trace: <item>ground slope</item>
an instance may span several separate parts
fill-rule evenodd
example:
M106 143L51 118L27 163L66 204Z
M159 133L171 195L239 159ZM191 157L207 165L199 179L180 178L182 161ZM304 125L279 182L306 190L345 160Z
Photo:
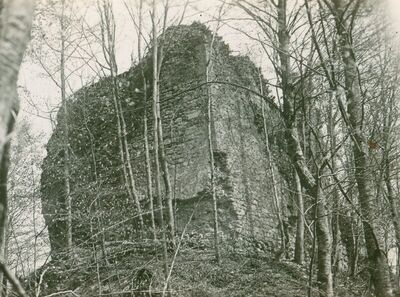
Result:
M194 244L182 246L176 257L170 254L170 261L174 262L172 271L170 275L170 288L171 296L184 297L253 297L269 296L284 297L307 296L308 289L308 267L300 266L289 261L278 262L265 254L250 253L239 250L224 251L221 266L217 265L214 260L213 251L202 246ZM107 259L92 259L90 251L78 251L79 255L72 266L61 263L53 263L36 274L39 275L45 271L41 286L43 296L64 291L56 296L83 296L87 297L102 296L115 296L119 297L136 296L162 296L164 284L163 280L162 261L156 248L146 247L146 251L140 251L137 244L126 242L116 248L109 247ZM337 296L367 296L356 284L351 284L351 288L336 288ZM317 292L312 289L312 296L317 296ZM312 286L316 287L315 281Z

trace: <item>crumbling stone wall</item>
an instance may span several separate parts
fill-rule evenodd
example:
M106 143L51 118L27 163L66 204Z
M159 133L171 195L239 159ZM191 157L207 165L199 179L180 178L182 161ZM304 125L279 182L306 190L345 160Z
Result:
M226 81L238 85L214 84L210 87L214 102L214 118L216 150L224 153L227 173L231 187L229 198L237 218L231 222L235 238L247 240L262 241L269 245L277 238L277 223L272 192L271 176L268 170L268 164L266 156L266 146L264 132L256 122L261 110L262 98L241 87L260 92L262 80L259 71L247 57L229 55L228 50L223 44L219 43L211 51L213 65L209 80ZM285 182L280 176L276 174L277 188L280 189L280 185Z
M218 205L222 236L226 240L262 241L270 245L276 240L277 226L273 205L271 181L267 169L264 134L257 123L262 99L242 88L220 83L205 84L207 60L211 56L210 80L235 83L253 90L260 90L260 80L256 66L247 58L231 56L228 47L219 37L210 49L211 32L202 25L194 24L190 26L171 27L167 30L165 56L161 71L160 90L164 140L170 170L178 231L182 231L189 219L193 215L187 234L200 233L208 239L212 234L212 207L209 189L209 157L207 141L207 86L213 102L213 142L217 182ZM80 245L97 239L90 235L104 229L106 240L130 238L137 232L136 211L133 202L128 200L123 184L123 178L118 149L116 121L111 99L109 79L105 79L81 89L69 100L70 147L72 152L71 179L73 202L74 240ZM119 98L123 108L128 130L128 137L135 177L142 201L143 212L149 211L145 183L145 165L143 143L143 111L147 109L150 149L153 156L152 142L153 138L152 129L151 94L152 62L150 54L141 64L118 76ZM43 166L42 185L43 212L48 225L51 244L54 251L62 250L66 240L65 194L63 188L62 131L59 124L47 146L48 154ZM143 90L142 68L147 81L148 90ZM60 111L57 122L64 120ZM284 182L278 175L279 183Z

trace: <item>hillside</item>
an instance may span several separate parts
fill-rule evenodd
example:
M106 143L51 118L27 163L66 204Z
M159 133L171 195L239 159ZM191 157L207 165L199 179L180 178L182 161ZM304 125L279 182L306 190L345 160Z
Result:
M202 246L192 247L184 244L175 259L170 278L169 292L176 297L259 297L263 296L280 297L298 297L307 296L308 288L308 275L306 267L297 265L290 261L275 261L272 256L264 253L245 253L240 250L225 251L222 256L223 260L220 266L216 265L213 255L213 251ZM100 296L115 296L119 297L134 296L161 296L164 288L162 262L156 252L146 249L145 253L132 248L133 244L126 243L117 249L110 249L109 259L97 259L98 263L92 258L84 258L84 252L78 256L72 266L64 264L51 263L44 274L42 288L42 294L48 294L56 292L65 292L56 296L85 296L89 297ZM361 282L357 283L344 281L346 287L337 287L339 297L366 296ZM316 279L313 280L312 296L317 296Z

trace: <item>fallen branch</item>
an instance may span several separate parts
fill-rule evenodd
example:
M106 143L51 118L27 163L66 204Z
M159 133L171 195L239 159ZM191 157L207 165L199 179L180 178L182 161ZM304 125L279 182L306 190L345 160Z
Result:
M63 294L72 294L73 296L80 297L78 294L71 290L66 290L68 291L64 291L56 292L45 296L43 297L48 297L55 296Z

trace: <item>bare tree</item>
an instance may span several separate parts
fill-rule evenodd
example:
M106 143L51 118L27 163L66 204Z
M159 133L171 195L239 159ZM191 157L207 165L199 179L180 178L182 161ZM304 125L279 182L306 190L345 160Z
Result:
M1 208L0 223L0 258L2 263L1 267L0 283L2 284L3 273L13 284L20 296L26 296L18 281L13 277L4 264L5 243L7 228L8 205L7 194L7 179L9 164L9 158L10 138L19 109L19 103L17 93L17 82L19 70L26 47L30 39L30 33L32 22L34 2L29 0L15 0L11 1L3 1L0 10L0 16L2 23L0 30L0 71L2 74L0 80L0 204Z
M153 42L156 42L158 55L156 63L156 68L153 67L153 71L157 70L155 74L153 72L153 84L155 84L154 75L157 75L156 81L158 90L156 94L158 99L158 103L156 106L157 128L158 145L159 153L158 155L160 162L164 184L168 218L168 238L172 249L175 249L176 244L175 241L175 219L174 215L172 189L170 175L165 150L162 119L161 112L161 107L159 89L159 84L162 64L164 57L165 44L166 38L165 34L166 30L169 7L169 1L167 0L164 4L164 9L162 17L162 31L160 36L155 36L153 30ZM154 40L160 38L160 42Z
M142 231L144 226L141 207L137 188L132 166L132 161L130 156L130 152L127 139L127 130L125 118L122 106L119 97L117 79L118 69L116 60L115 35L116 27L112 5L110 1L106 0L102 0L102 2L98 3L98 7L101 19L100 28L101 32L102 48L107 67L110 73L111 87L113 101L114 103L117 120L117 127L120 150L120 154L122 163L125 181L127 190L130 197L134 202L137 210L139 220L140 228Z
M213 66L214 44L217 32L218 32L222 15L223 9L225 2L222 3L218 11L217 23L215 29L212 34L211 40L209 40L209 47L206 53L207 54L206 61L206 73L205 77L206 81L207 103L207 129L208 151L209 156L210 160L210 183L213 206L214 239L215 258L218 264L222 263L221 262L220 250L219 237L219 232L218 209L216 192L215 175L214 146L213 133L212 134L213 118L213 97L211 93L209 83L211 79L210 77Z
M144 100L143 121L144 146L145 152L146 172L147 192L148 200L150 205L150 209L151 223L153 239L155 240L157 239L156 230L155 220L154 205L153 188L152 177L152 172L150 154L148 136L148 122L147 101L148 97L147 88L147 80L144 73L144 65L142 65L142 44L141 42L143 38L143 0L140 0L139 7L139 18L137 26L137 45L139 65L141 68L141 74L143 82L143 96ZM132 20L134 20L133 14L131 13Z
M304 203L303 199L302 188L300 180L296 171L292 174L294 175L294 180L296 188L296 192L295 193L296 197L297 215L296 231L295 250L294 261L298 264L302 264L304 260Z
M287 144L287 151L292 161L303 186L307 190L309 195L313 197L317 213L316 218L316 235L318 246L318 284L321 295L330 297L334 295L331 262L331 256L332 242L326 206L326 197L321 187L320 174L325 164L318 164L314 174L308 163L305 160L303 149L300 140L297 124L297 114L296 103L297 95L295 87L295 81L291 62L292 58L290 39L291 35L291 31L295 29L295 23L298 13L295 12L289 15L293 18L288 20L287 0L279 0L275 3L274 1L266 2L264 7L260 9L248 2L244 1L239 1L239 5L258 23L265 33L267 38L272 43L279 61L278 63L274 60L272 61L280 81L282 95L283 109L282 113L286 131L285 136ZM272 15L270 11L276 12Z
M393 296L393 291L391 283L389 270L386 259L382 249L382 242L376 231L378 228L375 224L373 215L374 209L372 203L373 199L373 181L369 167L368 152L368 143L363 131L363 103L360 79L357 65L356 54L352 40L352 30L359 10L361 5L361 1L355 1L353 6L351 1L335 0L332 5L325 1L324 2L334 17L336 30L339 40L339 44L343 66L344 66L345 96L347 100L347 109L346 111L340 99L338 101L340 110L344 119L350 130L353 147L353 156L356 180L358 189L358 199L361 210L364 233L370 266L370 272L375 291L377 295L385 297ZM324 69L330 83L332 90L336 93L336 85L329 71L326 67ZM306 0L308 15L310 20L310 10L308 6L308 1ZM323 64L324 62L320 49L319 52L320 58ZM317 47L318 45L315 38L315 31L313 31L314 40Z
M66 223L66 249L70 257L72 256L73 242L73 197L71 181L71 160L70 133L68 91L71 91L71 77L80 66L73 65L75 69L71 70L72 58L78 47L83 39L80 32L75 31L72 24L77 21L75 13L76 8L74 2L69 2L62 0L59 2L43 2L40 8L40 14L45 16L46 20L45 24L54 23L58 25L58 31L55 38L48 38L45 33L45 28L39 26L36 28L37 34L36 42L40 42L40 47L38 46L36 51L32 51L33 60L38 63L46 74L60 91L60 109L62 117L60 117L61 133L62 137L61 142L61 147L63 159L63 171L64 187L63 191L66 211L63 218Z
M67 248L69 252L72 252L73 242L72 229L72 201L70 179L70 163L69 140L68 113L67 101L66 94L66 86L65 63L65 45L66 39L65 32L66 28L65 21L65 0L61 0L61 14L59 19L60 25L60 78L61 100L62 108L64 117L63 120L63 134L64 168L64 175L65 189L67 212Z
M159 215L160 227L162 232L163 262L164 274L166 281L168 277L168 254L166 233L164 221L163 205L161 187L161 178L159 154L159 133L161 122L159 108L160 103L159 94L159 72L158 65L159 67L158 56L158 33L156 21L157 21L157 11L156 2L157 1L153 0L152 5L152 29L153 49L152 53L153 63L153 116L154 148L155 170L155 182L157 199L159 210Z

